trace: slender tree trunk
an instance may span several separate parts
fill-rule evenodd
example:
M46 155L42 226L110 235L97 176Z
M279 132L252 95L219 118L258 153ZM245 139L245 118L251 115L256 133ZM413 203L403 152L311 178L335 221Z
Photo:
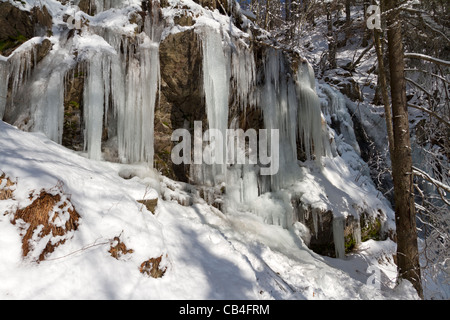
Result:
M351 0L346 0L345 5L346 19L347 25L349 25L351 21Z
M264 23L264 29L269 31L269 19L270 3L271 3L270 0L266 0L265 16Z
M362 45L363 47L367 47L369 43L368 41L370 37L370 33L368 29L369 28L364 28L364 32L363 36ZM367 9L370 4L369 0L364 0L363 7L364 12L363 12L365 17L367 14Z
M334 30L333 29L333 14L332 10L331 5L329 2L327 5L327 18L328 32L327 34L329 50L328 53L329 55L328 60L330 64L330 69L334 69L337 67L336 63L337 41Z
M378 29L374 29L374 43L376 51L378 63L378 80L380 88L383 103L385 111L385 118L387 130L389 147L390 154L393 155L394 153L394 142L393 125L391 107L389 97L386 75L386 72L384 64L383 49L381 39L381 33Z
M418 250L416 222L414 201L411 147L406 95L406 82L404 74L404 53L402 41L402 28L398 10L396 10L399 0L385 0L386 10L390 10L387 19L387 36L388 42L390 78L393 121L394 151L391 155L392 171L394 186L395 212L397 239L397 261L399 277L410 281L421 297L423 297Z

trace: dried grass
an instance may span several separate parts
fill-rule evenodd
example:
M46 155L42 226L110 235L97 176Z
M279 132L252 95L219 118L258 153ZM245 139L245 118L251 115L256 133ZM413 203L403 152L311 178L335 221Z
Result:
M152 258L142 263L139 270L143 274L145 274L154 278L161 278L165 273L168 267L164 267L164 269L159 269L162 257L162 254L160 257L156 258Z
M69 232L77 230L79 225L78 220L81 218L67 198L61 205L61 194L51 194L44 190L42 190L37 198L28 206L22 209L18 209L15 213L12 222L14 225L20 219L28 224L22 239L22 254L25 258L33 249L32 239L34 234L38 227L42 226L42 229L37 236L41 239L51 234L51 236L45 247L39 255L38 261L44 261L46 255L54 251L54 249L65 242L64 236ZM62 227L55 225L55 220L59 217L58 211L54 213L52 219L49 215L58 208L61 209L66 208L70 216ZM62 237L62 239L55 241L54 237Z
M111 244L110 250L108 251L111 255L113 257L118 260L123 256L121 255L131 254L135 251L132 249L128 249L124 243L122 242L121 241L119 237L115 237L113 241L118 243L114 246Z
M0 201L3 200L13 199L13 194L15 183L13 182L3 173L0 177L0 186L2 186L0 189ZM5 179L6 180L6 184L5 183ZM3 187L3 185L4 183L5 185Z

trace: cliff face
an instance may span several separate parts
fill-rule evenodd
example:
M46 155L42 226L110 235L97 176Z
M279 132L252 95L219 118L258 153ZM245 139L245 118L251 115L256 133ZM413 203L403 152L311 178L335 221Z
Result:
M199 186L204 199L224 211L245 210L254 212L269 222L288 228L298 220L309 227L313 236L311 243L320 253L343 255L343 242L360 242L360 216L363 212L372 225L386 218L376 208L362 209L350 202L344 219L334 219L329 208L320 208L303 196L308 192L296 187L307 176L298 164L298 160L319 164L322 157L331 157L330 137L322 116L311 66L295 52L280 46L242 14L234 1L153 0L124 2L120 1L80 0L73 6L63 3L41 8L0 2L0 27L0 53L8 58L0 58L0 118L24 130L44 132L51 139L72 149L86 152L89 158L127 163L147 162L167 177ZM226 137L226 129L255 129L261 142L260 129L279 130L279 168L273 175L261 175L261 171L269 164L261 161L245 165L232 163L194 164L174 164L171 151L180 141L171 141L174 130L185 129L192 134L188 157L193 160L195 151L196 124L201 123L200 140L207 129L216 129ZM238 150L248 162L252 147L244 141ZM263 194L270 194L269 199L280 204L283 210L264 206Z

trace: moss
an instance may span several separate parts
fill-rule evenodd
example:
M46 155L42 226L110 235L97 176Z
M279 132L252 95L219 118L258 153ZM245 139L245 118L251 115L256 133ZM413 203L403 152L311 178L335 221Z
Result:
M78 110L80 109L80 106L78 102L74 101L70 101L69 104L71 106L75 109Z
M366 241L370 239L376 240L380 240L381 222L378 218L373 223L369 222L365 224L365 225L361 230L361 240L362 242Z
M353 236L349 236L345 238L345 253L348 253L352 251L356 246L356 241Z
M18 35L14 37L11 37L11 36L6 40L0 42L0 53L1 53L9 49L18 47L18 46L29 40L25 36L19 33L18 34Z

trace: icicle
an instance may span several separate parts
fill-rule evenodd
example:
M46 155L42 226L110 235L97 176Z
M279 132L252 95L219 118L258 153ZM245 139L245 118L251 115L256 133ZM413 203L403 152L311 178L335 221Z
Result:
M335 247L335 253L337 258L345 258L345 243L344 234L345 218L343 217L338 217L334 216L333 219L333 236Z
M233 88L236 93L240 110L245 114L247 106L252 106L256 104L255 98L256 98L254 90L256 82L256 69L253 52L248 46L241 42L237 42L234 47L236 49L232 51L231 60L231 77L233 80Z
M103 58L101 53L94 53L89 60L87 71L87 76L85 81L84 102L85 142L85 151L87 149L89 158L96 160L101 160L101 145L103 124L104 102L104 80L102 74L102 65Z
M262 110L264 118L264 128L270 131L274 129L279 130L279 141L269 141L270 146L274 143L279 145L279 170L277 174L270 176L270 182L266 179L262 179L262 184L270 183L270 188L266 185L263 189L269 191L274 191L279 190L295 181L295 172L297 168L296 138L297 116L296 118L298 105L295 93L296 93L294 84L288 76L283 57L278 50L270 49L267 54L264 65L264 77L265 81L260 93L260 100L259 104Z
M157 94L160 83L159 42L161 37L162 27L157 18L157 11L145 22L144 31L137 39L137 43L130 43L128 39L114 33L105 31L104 37L115 49L118 55L111 58L111 103L113 107L113 111L117 119L117 127L112 129L117 132L118 153L121 162L147 162L153 166L154 148L154 112ZM112 127L113 123L107 126Z
M243 202L247 203L251 203L253 201L259 196L258 185L258 181L254 166L252 165L244 165L243 168L243 180L242 189L241 193L242 193Z
M298 134L301 142L304 147L308 159L312 159L314 154L317 159L325 155L325 150L323 141L322 118L319 99L315 91L315 86L314 73L311 66L305 61L299 67L297 74L297 94L299 98L298 121Z
M320 215L320 210L316 208L312 208L312 216L313 220L314 232L317 239L318 233L318 222Z
M222 36L215 28L204 27L201 31L202 46L203 52L203 84L205 96L207 116L210 130L218 130L222 135L222 137L226 137L226 131L228 124L228 105L230 74L229 68L229 63L225 55L222 43ZM224 142L222 151L223 159L216 159L216 163L211 165L211 177L204 177L204 180L211 180L216 184L225 181L226 167L226 145ZM207 171L206 165L202 168Z
M9 73L7 61L1 61L0 59L0 120L2 120L5 113L6 104L8 91L9 75Z
M29 78L31 74L32 59L34 46L32 50L27 50L15 52L10 56L9 61L9 73L10 81L12 81L11 90L11 104L16 100L16 95L19 89L22 84L26 83ZM23 104L24 96L19 98Z
M28 122L27 129L42 132L49 138L58 143L62 143L62 139L64 116L64 76L66 64L61 63L63 57L59 55L52 56L52 59L44 59L39 63L39 68L35 68L31 75L31 66L36 66L36 46L33 44L30 49L26 49L22 51L17 51L9 58L10 66L11 101L7 104L11 107L11 112L9 112L10 121L19 125L23 125L23 119L29 115L32 121Z
M50 74L48 79L43 79L43 74L39 79L35 79L32 87L31 98L31 110L34 110L33 114L34 124L33 131L43 132L48 138L60 144L62 143L63 128L64 120L64 73L55 70Z

